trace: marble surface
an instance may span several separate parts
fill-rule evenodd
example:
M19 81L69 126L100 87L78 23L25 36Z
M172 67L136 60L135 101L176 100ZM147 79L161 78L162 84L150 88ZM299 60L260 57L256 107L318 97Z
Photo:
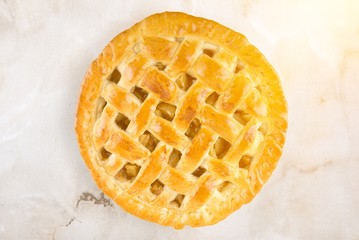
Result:
M359 14L359 0L303 1L272 0L220 1L159 1L84 1L60 0L38 1L1 0L0 5L0 110L0 239L280 239L359 239ZM79 153L74 132L74 117L82 78L91 62L112 37L148 15L166 10L179 11L212 19L245 34L268 58L280 75L289 105L289 128L284 153L274 174L257 197L253 201L214 226L193 229L189 227L179 231L144 221L126 213L100 192L94 183Z

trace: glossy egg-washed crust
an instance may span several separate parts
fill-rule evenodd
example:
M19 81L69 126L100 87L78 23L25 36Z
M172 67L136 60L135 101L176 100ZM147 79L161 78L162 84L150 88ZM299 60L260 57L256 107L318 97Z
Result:
M271 175L282 152L287 126L287 109L280 82L276 73L263 55L240 34L213 21L176 12L166 12L150 16L115 37L92 64L85 76L79 101L76 122L76 131L81 153L95 180L99 187L120 206L138 217L164 225L182 228L187 225L196 227L213 224L223 219L242 205L251 201ZM135 163L143 166L133 182L126 183L119 182L115 176L125 162ZM231 148L223 158L219 159L208 153L209 144L213 144L219 136L231 144ZM176 115L172 122L156 116L153 112L159 102L171 103L177 107ZM146 129L161 141L152 153L136 140ZM114 117L119 111L132 120L126 132L118 129L109 134ZM175 82L187 70L198 80L186 92L179 89ZM192 141L184 133L195 116L200 120L202 127ZM129 90L135 85L150 92L150 96L142 104ZM167 162L173 147L182 152L182 158L176 167L169 166ZM232 117L237 108L241 108L251 116L250 120L241 124ZM158 196L149 191L150 185L156 178L160 180L164 188ZM116 67L122 74L119 87L107 80ZM214 57L199 53L208 42L217 48ZM213 90L220 96L213 107L203 102ZM100 95L111 105L98 114L98 107ZM108 162L101 162L99 155L104 146L111 156ZM182 194L180 206L168 203L178 194ZM205 169L205 174L196 176L191 173L200 165ZM164 73L157 69L153 64L160 62L167 67ZM187 98L183 99L178 97L188 93ZM251 156L245 160L244 153ZM136 68L141 65L146 70ZM189 59L196 54L195 60ZM140 51L136 49L140 43ZM120 66L124 61L126 66Z

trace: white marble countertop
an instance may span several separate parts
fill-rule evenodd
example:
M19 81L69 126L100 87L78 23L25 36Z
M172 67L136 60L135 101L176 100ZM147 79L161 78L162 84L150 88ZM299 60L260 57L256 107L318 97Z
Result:
M304 1L266 0L226 1L159 1L100 1L35 1L2 0L0 6L0 239L359 239L359 0ZM163 11L180 11L212 19L242 33L266 55L281 77L289 107L289 128L284 153L274 174L257 197L253 201L214 226L195 228L188 227L180 231L147 222L128 214L101 193L93 181L79 153L73 128L77 101L82 78L90 63L110 40L117 34L148 15Z

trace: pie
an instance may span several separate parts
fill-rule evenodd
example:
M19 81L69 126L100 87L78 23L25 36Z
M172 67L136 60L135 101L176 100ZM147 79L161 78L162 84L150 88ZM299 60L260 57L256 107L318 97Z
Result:
M102 191L128 212L144 219L179 229L187 225L195 227L213 224L223 219L242 205L251 201L271 175L282 152L287 126L287 106L278 76L262 54L241 34L210 20L176 12L166 12L150 16L115 37L91 65L85 76L79 101L75 127L81 154L90 170L94 179Z

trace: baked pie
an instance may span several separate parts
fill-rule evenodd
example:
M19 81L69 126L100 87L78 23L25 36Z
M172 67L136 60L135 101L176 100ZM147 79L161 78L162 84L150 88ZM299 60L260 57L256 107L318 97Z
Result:
M213 224L223 219L242 205L251 201L271 175L282 152L287 126L287 107L278 76L262 54L242 35L213 21L180 13L166 12L150 16L115 37L91 65L84 78L77 112L76 131L81 153L98 186L119 205L130 213L147 220L179 229L187 225L195 227Z

